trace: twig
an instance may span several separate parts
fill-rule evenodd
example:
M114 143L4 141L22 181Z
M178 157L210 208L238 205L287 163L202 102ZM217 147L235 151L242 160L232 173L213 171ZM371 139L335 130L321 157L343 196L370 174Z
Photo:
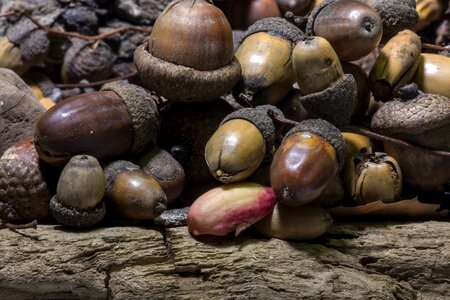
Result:
M136 71L131 72L131 73L116 77L100 81L88 83L67 84L55 84L55 87L63 89L76 88L86 88L99 86L108 83L120 80L128 79L133 77L137 75L137 71Z
M35 230L37 227L37 220L35 220L29 223L23 224L13 224L5 222L4 221L0 219L0 228L6 228L15 230L20 229L34 228Z
M423 43L422 46L423 49L426 49L438 51L450 51L450 48L443 46L431 44L425 43Z
M12 11L8 12L6 12L2 14L0 14L0 17L5 17L12 16L16 14L16 12Z
M364 129L354 126L345 126L340 128L341 131L359 134L381 141L385 142L389 142L409 149L415 150L422 151L427 153L445 157L450 158L450 152L441 150L436 150L422 147L414 145L410 143L394 138L386 136L381 134L375 133L369 130Z

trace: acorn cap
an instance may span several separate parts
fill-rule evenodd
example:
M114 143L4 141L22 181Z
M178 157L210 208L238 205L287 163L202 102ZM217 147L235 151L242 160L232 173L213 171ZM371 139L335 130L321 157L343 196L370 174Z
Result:
M160 123L159 115L156 104L152 95L144 89L136 85L124 83L125 82L115 82L104 85L101 89L103 91L114 91L124 102L132 119L134 135L133 144L131 148L131 153L134 154L144 150L147 145L155 140L159 131Z
M341 170L345 162L346 148L345 141L340 131L332 124L325 120L321 119L309 119L301 122L293 128L288 132L286 134L283 141L292 134L300 132L307 132L315 134L322 137L326 140L332 145L336 152L337 158L338 158L339 170Z
M402 137L422 146L450 150L450 98L440 95L420 92L415 98L407 100L397 98L382 105L373 116L371 124L372 129L377 132L388 135Z
M50 207L53 215L57 221L57 222L66 226L77 228L84 228L91 227L100 222L104 217L106 213L106 207L103 201L96 206L85 210L82 210L70 207L66 207L59 202L56 194L50 201Z
M196 70L192 68L174 64L155 57L148 51L148 43L145 43L136 49L134 57L134 62L139 74L139 76L145 87L168 99L173 101L188 102L198 101L198 102L214 100L231 90L234 85L238 82L241 76L241 67L235 56L230 64L215 70L205 71Z
M256 33L261 32L266 32L273 35L278 36L290 41L295 44L304 37L304 32L294 25L285 19L280 17L270 17L268 18L260 19L248 28L241 38L240 44L249 36Z
M111 191L113 185L117 174L124 172L129 172L137 170L141 170L139 166L131 162L123 160L118 160L109 163L104 166L103 167L105 178L105 195L109 197L109 191Z
M265 141L266 147L266 153L271 153L271 150L275 141L275 135L276 129L272 119L269 117L268 112L269 110L273 112L277 115L283 116L283 112L274 106L270 105L262 105L255 108L243 108L238 110L231 113L225 117L221 124L222 125L226 122L233 119L243 119L248 121L255 125L261 133Z
M343 78L323 91L299 97L299 100L303 107L310 113L320 118L322 118L332 123L337 126L345 125L350 123L351 116L356 108L357 102L357 84L352 74L344 74Z
M28 222L37 219L44 219L50 215L49 202L51 195L48 187L39 169L28 162L18 159L0 159L0 219L11 222Z
M40 29L33 23L28 19L23 19L18 22L9 28L7 32L7 37L9 41L19 47L20 47L21 56L24 61L30 62L34 64L40 61L48 52L50 43L48 38L47 33Z

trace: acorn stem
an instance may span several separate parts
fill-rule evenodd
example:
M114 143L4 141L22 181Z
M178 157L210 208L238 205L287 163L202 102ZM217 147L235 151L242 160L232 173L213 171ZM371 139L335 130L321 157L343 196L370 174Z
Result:
M0 228L15 229L13 230L20 229L25 229L32 228L36 229L38 224L37 220L35 220L29 223L23 224L13 224L5 222L4 221L0 219Z

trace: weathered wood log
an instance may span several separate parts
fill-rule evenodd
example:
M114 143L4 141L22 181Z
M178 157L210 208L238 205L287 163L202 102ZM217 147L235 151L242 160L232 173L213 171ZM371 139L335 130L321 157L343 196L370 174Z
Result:
M235 237L193 239L188 233L186 227L172 228L114 227L93 229L88 231L72 231L59 226L40 226L36 229L14 231L5 229L0 231L0 299L209 299L408 299L447 299L450 295L450 222L424 222L397 224L335 224L329 232L319 240L308 243L296 243L273 239L269 240L253 238L245 235Z

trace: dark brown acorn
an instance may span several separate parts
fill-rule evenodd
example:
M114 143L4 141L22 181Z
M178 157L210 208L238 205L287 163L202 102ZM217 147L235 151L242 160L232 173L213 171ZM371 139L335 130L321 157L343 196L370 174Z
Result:
M187 102L194 101L206 101L215 99L229 91L239 79L241 71L239 63L233 56L233 43L231 27L222 11L206 0L182 0L180 1L172 1L160 15L156 21L148 41L136 49L134 61L140 77L146 87L165 97L170 100L175 100Z
M55 165L63 165L73 156L79 154L86 154L94 156L101 161L123 155L128 155L140 152L155 139L159 126L159 118L153 96L142 88L134 85L122 83L113 83L103 87L101 91L84 94L67 99L54 106L41 116L35 126L34 140L41 159Z
M308 35L319 36L328 40L333 47L341 61L352 61L364 57L376 48L382 37L382 22L378 13L368 5L360 1L352 0L333 0L325 2L314 9L309 17L306 31Z
M237 0L239 1L234 1L231 10L229 17L231 25L233 29L239 29L246 30L250 26L259 20L271 17L280 17L281 13L276 1L277 0Z
M135 220L150 220L156 218L167 209L167 199L166 195L159 184L152 176L148 175L139 169L139 166L127 161L116 161L106 165L104 169L106 180L106 190L105 194L107 198L108 205L111 205L115 212L122 216Z
M327 185L332 181L344 164L345 158L345 142L339 130L330 123L324 120L318 119L313 119L301 122L287 133L281 145L276 152L273 159L271 167L271 184L276 194L279 201L284 204L294 206L304 205L313 201L319 196Z

